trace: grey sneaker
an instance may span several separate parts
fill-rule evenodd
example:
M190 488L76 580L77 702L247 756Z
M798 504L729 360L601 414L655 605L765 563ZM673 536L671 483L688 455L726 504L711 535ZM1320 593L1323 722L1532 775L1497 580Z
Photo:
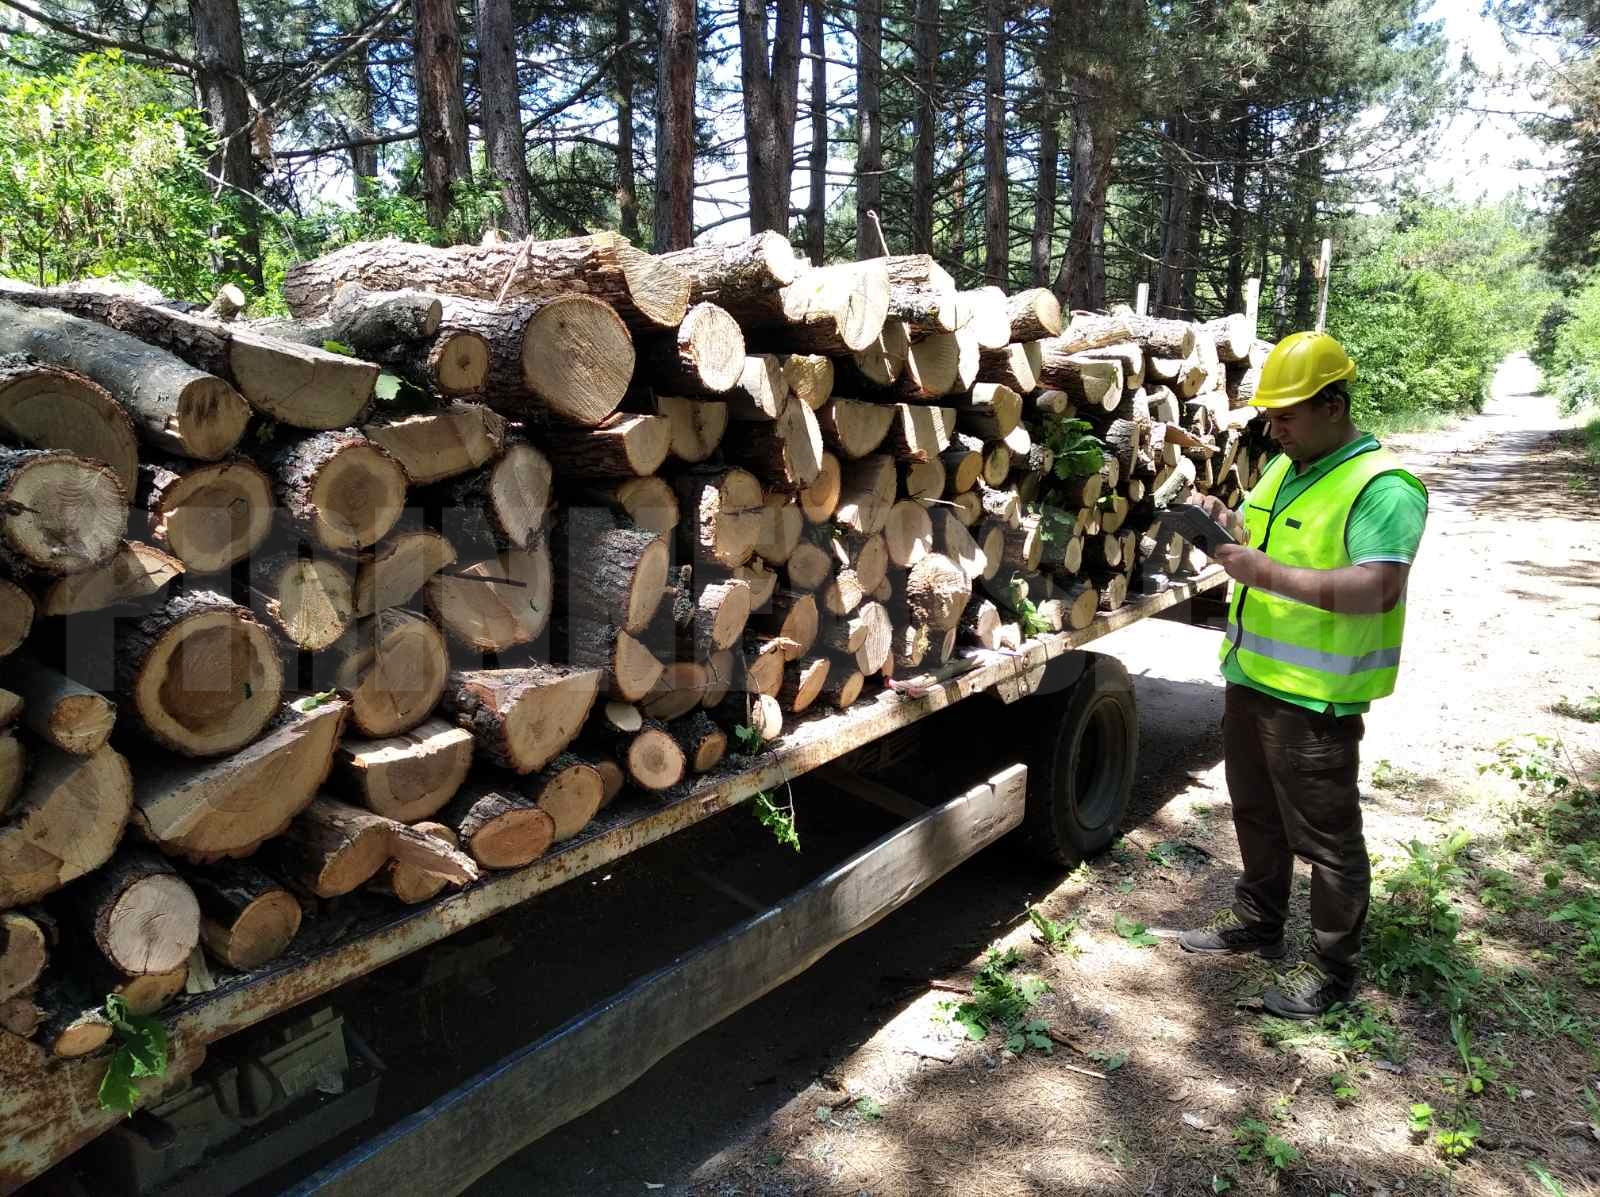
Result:
M1353 986L1336 980L1312 963L1304 962L1278 976L1274 985L1266 990L1262 999L1264 1009L1269 1013L1286 1019L1307 1020L1319 1018L1334 1006L1349 999Z
M1274 933L1263 928L1243 923L1231 908L1224 908L1203 926L1182 932L1178 937L1179 947L1188 952L1204 954L1235 954L1253 952L1266 959L1282 959L1287 952L1281 931Z

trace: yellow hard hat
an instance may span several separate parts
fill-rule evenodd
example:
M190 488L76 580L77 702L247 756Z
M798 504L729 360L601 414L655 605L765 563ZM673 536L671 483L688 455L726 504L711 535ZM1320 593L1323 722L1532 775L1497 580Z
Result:
M1276 409L1291 406L1310 398L1328 384L1355 377L1356 366L1336 339L1323 332L1298 332L1286 337L1273 348L1263 365L1261 377L1250 404L1259 408Z

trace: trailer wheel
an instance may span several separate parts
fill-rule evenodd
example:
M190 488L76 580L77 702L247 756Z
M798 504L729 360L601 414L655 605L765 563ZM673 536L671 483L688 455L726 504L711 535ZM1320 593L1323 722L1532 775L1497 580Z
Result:
M1137 764L1138 720L1132 681L1122 664L1112 657L1085 653L1082 673L1076 684L1064 693L1040 700L1042 709L1026 716L1034 732L1028 752L1029 786L1025 826L1032 850L1053 864L1071 866L1111 844L1130 799Z

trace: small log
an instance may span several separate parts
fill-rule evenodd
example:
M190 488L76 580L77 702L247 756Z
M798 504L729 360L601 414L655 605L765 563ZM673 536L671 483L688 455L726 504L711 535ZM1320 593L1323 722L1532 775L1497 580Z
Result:
M1042 353L1037 342L1011 343L1002 349L985 351L980 355L979 381L1003 385L1022 395L1032 392L1038 384L1038 372L1042 365Z
M817 655L799 658L793 666L785 671L784 680L777 696L778 701L784 710L795 715L801 714L813 704L821 694L832 666L830 657Z
M658 414L669 421L669 453L674 459L691 464L703 462L714 454L726 433L729 421L729 407L727 403L698 398L658 395L655 401Z
M955 627L971 593L971 584L965 571L952 560L939 554L929 554L909 570L906 585L906 598L915 620L935 631L943 632Z
M116 707L102 695L28 657L16 657L7 664L8 678L15 687L23 702L23 719L27 727L44 741L63 751L82 756L97 752L110 738L116 719Z
M668 542L656 533L615 526L608 513L588 508L569 508L564 514L556 543L561 562L561 602L565 610L577 618L613 624L634 635L648 628L668 581L671 552Z
M643 720L639 731L626 738L620 746L619 757L629 779L642 789L653 792L665 791L677 785L683 778L688 768L688 761L682 748L665 724L657 719Z
M1038 571L1043 548L1037 520L1026 521L1019 527L1007 527L1002 530L1002 549L1000 557L1003 568L1031 573Z
M843 469L840 499L833 515L837 523L852 531L869 534L881 531L886 524L897 494L898 480L894 457L887 454L875 454L850 464Z
M794 496L778 491L767 494L763 507L762 531L755 547L755 555L763 562L780 565L786 562L799 543L805 528L805 519L798 502ZM765 604L755 602L752 594L752 608Z
M774 294L794 281L805 267L804 260L796 256L790 243L780 232L765 231L739 242L694 246L660 255L660 261L688 277L691 298L695 303L712 299L737 315L758 297Z
M451 884L447 878L413 865L391 860L369 884L371 890L408 905L416 905L431 901ZM459 839L455 831L439 822L418 822L413 825L414 830L454 848L460 848Z
M564 626L568 660L574 665L601 670L606 679L609 694L628 702L639 701L651 693L660 678L663 666L648 643L614 626L583 620L570 620Z
M204 574L223 570L252 553L265 539L272 527L274 499L271 481L255 464L241 457L207 464L166 458L141 463L133 501L136 516L143 518L145 534L152 544L176 556L191 573Z
M604 801L604 783L599 773L586 761L572 753L564 753L546 769L528 781L526 792L537 808L549 815L554 823L554 841L560 843L578 834L594 818Z
M727 752L727 736L702 710L674 722L669 728L685 756L689 770L694 773L707 773L721 763Z
M454 545L438 533L427 530L394 532L361 558L356 570L353 587L353 607L355 617L365 618L381 610L410 603L432 577L456 562Z
M54 579L39 596L39 612L46 616L60 616L97 611L133 603L159 593L186 571L179 559L152 546L135 541L124 541L115 554L104 564L84 572Z
M753 554L762 529L763 491L756 478L743 469L731 468L723 471L711 470L688 471L675 479L678 498L688 517L680 526L686 558L692 562L710 562L729 570L744 564Z
M42 364L23 356L0 356L0 433L6 441L27 448L58 451L105 464L112 469L127 496L134 494L140 446L130 417L105 388L80 373Z
M652 476L632 479L613 484L587 485L580 490L575 498L601 506L641 529L665 534L673 532L680 524L680 508L672 486L664 479Z
M252 562L252 581L262 600L261 608L290 642L307 651L320 651L334 645L355 620L352 576L334 559L326 555L314 558L286 555Z
M82 374L103 388L127 413L141 439L161 451L201 460L216 460L231 452L243 436L251 411L247 403L230 385L128 335L52 309L26 309L7 299L0 299L0 353L33 355L38 360Z
M404 823L413 823L431 817L453 797L466 778L473 759L473 734L435 717L400 735L378 740L345 739L337 749L339 788L369 810Z
M739 325L729 313L714 303L700 301L690 308L674 331L641 337L636 342L637 352L636 375L668 392L692 395L719 395L731 390L738 384L745 365L745 343Z
M889 313L893 320L906 322L922 333L953 332L961 319L955 280L930 254L890 255L884 259L890 281Z
M365 355L422 392L447 398L462 398L481 395L488 383L491 364L491 350L488 342L480 333L459 327L440 330L429 339L416 345L403 345Z
M871 403L836 397L818 411L817 417L825 443L845 459L854 460L870 455L882 444L897 416L897 408L891 405Z
M790 394L790 387L778 355L759 354L745 357L736 381L725 396L730 417L734 420L764 422L777 418Z
M883 535L888 565L898 568L910 568L934 549L933 520L927 508L915 501L903 500L894 504L887 519Z
M33 990L49 960L50 939L47 933L46 924L26 910L0 911L0 1002Z
M985 514L989 517L1000 521L1009 526L1014 526L1020 518L1021 509L1019 500L1015 491L989 487L980 483L978 493Z
M116 689L155 743L187 756L212 756L230 753L253 741L277 714L283 683L281 660L272 636L244 609L214 591L188 591L168 598L162 606L137 620L117 622L114 655Z
M745 583L750 588L750 606L753 611L765 608L769 602L777 586L777 575L760 557L753 557L750 561L734 570L732 576Z
M279 835L313 798L329 774L348 708L344 701L307 699L287 707L274 728L249 746L218 761L198 762L153 758L141 762L134 788L133 828L165 854L200 863L250 856L264 842Z
M706 668L698 661L676 661L664 665L654 690L642 700L641 709L645 717L663 721L675 719L701 706L708 686Z
M671 448L673 424L664 416L617 413L592 428L573 428L553 426L544 432L546 448L561 462L561 472L565 478L584 480L626 479L654 474L666 460Z
M126 529L128 497L114 471L105 465L66 453L32 449L17 450L0 447L0 561L21 577L30 574L64 575L81 572L105 563L117 552Z
M839 573L852 572L861 591L869 593L876 590L882 582L889 566L888 554L882 532L869 535L846 531L832 540L832 549Z
M376 876L391 859L423 868L464 885L480 876L475 861L447 843L380 816L325 798L318 798L274 846L274 854L288 879L302 890L318 898L334 898L353 892Z
M902 463L900 467L902 493L909 499L931 502L936 501L943 495L946 484L945 468L941 456L924 462Z
M740 640L750 613L749 585L737 578L705 584L694 597L693 641L698 659L706 657L713 653L729 649Z
M726 455L745 464L755 475L781 490L796 494L815 482L822 468L823 436L816 414L799 399L787 396L776 419L768 422L743 422L730 429L723 446Z
M452 831L461 849L485 869L508 869L522 867L544 855L555 841L556 825L552 814L520 795L491 785L463 789L439 815L438 821Z
M1111 576L1108 580L1097 587L1099 611L1110 613L1125 605L1129 583L1125 575L1119 573Z
M855 611L866 598L866 592L853 570L845 569L823 583L818 592L818 600L822 611L831 616L844 617Z
M842 470L839 459L825 450L822 455L816 480L800 492L799 499L802 513L807 521L817 525L831 520L840 502L842 486Z
M667 261L634 248L617 232L603 232L550 241L504 242L439 248L391 240L353 243L320 258L292 266L286 274L282 293L292 313L306 319L325 313L340 286L354 282L374 290L390 290L409 285L443 295L457 295L480 299L534 299L580 291L611 303L634 330L643 332L675 328L682 322L689 303L690 283L687 274Z
M442 303L437 295L413 289L374 291L353 283L337 287L329 304L327 318L331 335L362 355L380 353L393 347L413 345L424 342L436 335L442 318Z
M1058 339L1044 342L1042 366L1039 379L1042 385L1061 391L1080 412L1097 408L1109 411L1119 403L1124 389L1123 367L1120 361L1095 358L1081 353L1068 353L1061 350L1062 341Z
M26 589L9 579L0 576L0 657L4 657L17 649L27 638L32 628L35 609L33 598Z
M453 640L479 652L499 652L538 640L547 625L552 607L553 579L549 550L541 542L528 550L507 550L494 557L435 575L425 584L426 605L430 614Z
M785 580L790 588L801 591L814 591L826 583L834 568L834 560L830 551L811 540L801 540L784 564Z
M949 446L955 423L953 410L949 408L900 404L894 406L895 419L891 425L888 446L898 460L904 462L924 462L936 460Z
M254 865L236 861L208 868L195 868L184 874L199 904L201 942L214 958L235 971L248 972L279 958L288 948L301 928L302 906L289 890Z
M4 818L8 809L23 789L28 770L28 752L16 729L8 727L0 731L0 819Z
M124 849L74 893L74 906L106 961L127 976L169 972L185 962L200 939L200 911L194 892L165 859L153 852Z
M1007 300L1007 313L1010 329L1010 340L1016 342L1030 342L1061 335L1064 325L1063 314L1058 298L1047 288L1040 287L1020 291Z
M744 675L745 690L750 693L775 697L780 692L783 682L786 658L793 642L772 638L757 637L747 641Z
M597 669L551 665L536 665L514 669L463 671L450 675L443 701L459 725L471 731L481 752L493 763L525 775L544 768L567 748L581 729L597 695L603 674Z
M85 1010L81 995L73 993L61 979L47 982L33 997L38 1006L34 1037L46 1054L57 1059L79 1059L100 1050L112 1040L113 1028L100 1006Z
M781 651L785 661L795 661L809 652L817 639L819 624L817 603L813 594L798 590L777 590L774 594L768 611L752 616L750 626L760 632L784 642Z
M845 710L859 700L866 679L859 670L842 662L836 662L830 670L822 688L821 697L826 704L837 710Z
M864 603L852 620L865 626L865 634L854 652L855 665L864 675L873 676L883 669L891 654L893 645L893 625L887 610L882 604L875 601Z
M273 480L274 494L281 509L315 544L331 551L354 551L376 544L394 525L405 507L406 476L399 463L378 445L353 430L323 432L267 449L261 456Z
M738 667L738 654L735 648L712 653L704 663L704 688L701 699L701 706L708 710L716 709L724 700L737 679Z
M956 408L958 425L962 430L990 440L1004 438L1018 427L1022 413L1022 401L1019 393L1004 385L984 382L975 384L968 394L952 401Z
M971 490L976 484L984 469L985 457L980 447L969 445L957 439L957 443L940 455L940 460L945 469L946 484L944 494L949 498Z
M338 662L335 684L350 695L350 721L353 729L364 736L381 738L402 734L423 723L441 698L449 670L449 660L444 638L430 620L394 607L358 623L332 650Z
M1001 631L1004 621L997 606L989 600L974 596L962 615L958 631L962 641L993 651L1001 647Z
M371 420L362 426L363 435L389 453L399 463L410 486L425 485L468 473L490 462L505 450L505 419L482 404L459 402L437 411Z
M1130 336L1122 339L1136 341L1151 357L1185 359L1195 352L1197 336L1195 326L1186 321L1145 317L1133 317L1128 320Z
M790 391L815 412L819 410L831 399L835 383L835 368L832 359L818 354L791 354L784 357L782 363L783 374Z
M845 355L869 347L881 333L888 312L889 282L881 260L816 267L805 271L781 290L754 296L735 313L751 344L758 349L771 347L793 352Z
M887 395L915 402L932 402L962 390L969 371L974 374L979 367L978 356L974 350L970 362L962 360L967 343L956 332L935 334L914 342L908 348L903 369L886 390Z
M856 393L894 387L906 367L911 343L908 327L902 322L888 319L872 344L835 363L834 388Z
M979 526L976 540L983 562L981 576L982 581L994 579L1002 569L1008 531L1008 525L999 520L987 520Z
M1003 487L1010 475L1012 464L1012 454L1008 445L1003 441L996 441L986 447L981 474L981 483L988 488Z
M983 576L989 567L987 555L979 546L957 513L942 509L934 519L935 534L933 541L939 552L957 565L969 582L975 582Z
M951 497L947 500L949 506L963 525L969 528L976 526L981 520L984 514L981 497L978 491L974 489Z
M546 455L525 440L509 440L503 455L493 463L423 495L423 505L442 508L440 529L458 551L483 555L507 549L529 549L542 539L555 474Z

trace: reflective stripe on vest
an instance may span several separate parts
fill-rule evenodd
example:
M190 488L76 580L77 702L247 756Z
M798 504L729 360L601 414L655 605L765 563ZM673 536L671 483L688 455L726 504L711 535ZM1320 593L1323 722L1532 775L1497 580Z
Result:
M1256 589L1235 586L1222 658L1231 654L1246 677L1273 689L1320 701L1350 703L1370 701L1393 692L1400 658L1405 614L1403 598L1391 611L1371 614L1336 613ZM1397 472L1422 489L1391 452L1376 448L1366 450L1332 468L1274 513L1278 492L1291 475L1292 463L1282 454L1271 462L1242 509L1251 545L1261 548L1271 560L1293 567L1329 570L1351 565L1344 538L1351 509L1373 478Z

